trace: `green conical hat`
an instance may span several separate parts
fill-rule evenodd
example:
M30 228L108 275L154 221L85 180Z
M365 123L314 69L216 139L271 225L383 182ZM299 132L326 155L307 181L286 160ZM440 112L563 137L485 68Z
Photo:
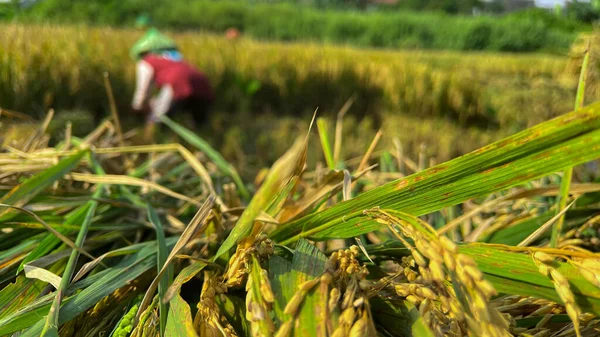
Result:
M161 33L156 29L152 28L141 38L137 41L130 51L130 54L133 59L138 59L141 54L148 52L166 49L171 49L176 48L176 43L172 39Z

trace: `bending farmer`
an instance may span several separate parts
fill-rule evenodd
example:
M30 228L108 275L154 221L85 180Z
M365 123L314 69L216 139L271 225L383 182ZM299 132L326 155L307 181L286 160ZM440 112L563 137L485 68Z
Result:
M131 107L138 112L149 112L145 133L146 139L150 138L154 131L155 123L159 121L161 116L182 110L186 110L191 113L197 126L203 122L214 99L213 90L206 76L192 66L183 61L182 57L175 44L171 39L154 29L150 29L131 49L131 57L137 60L136 71L136 87ZM159 92L153 99L149 99L149 93L152 86L158 88Z

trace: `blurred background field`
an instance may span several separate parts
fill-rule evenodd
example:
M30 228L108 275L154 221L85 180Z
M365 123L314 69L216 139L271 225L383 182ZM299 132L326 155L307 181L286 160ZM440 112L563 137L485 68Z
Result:
M206 72L217 88L217 104L206 130L214 144L221 144L223 152L231 158L234 146L262 149L264 153L281 153L293 138L295 126L305 127L313 110L318 107L321 116L333 117L349 98L355 97L347 118L351 131L359 124L364 128L380 127L399 135L410 150L424 141L441 160L467 152L500 137L570 110L576 89L577 69L569 69L569 58L565 56L414 51L379 51L307 44L284 44L259 42L249 39L232 42L221 37L202 33L174 34L187 58ZM126 118L134 81L134 68L127 49L139 34L134 31L101 28L15 25L3 25L0 80L2 106L41 117L49 107L54 107L64 119L71 119L78 124L75 130L86 133L96 124L89 115L104 116L108 110L108 102L103 85L102 71L109 71L120 111ZM288 142L273 142L269 136L287 135ZM259 135L253 139L244 139L245 135ZM349 144L349 149L363 150Z
M18 20L26 22L83 23L101 25L122 26L131 25L139 13L144 12L151 15L156 25L176 29L201 29L207 31L220 32L233 27L252 37L264 40L297 41L316 41L376 47L467 50L490 50L523 52L541 50L553 52L567 50L578 30L590 30L589 20L593 19L593 13L578 13L577 8L571 9L567 15L557 15L546 10L530 8L526 11L500 16L493 15L510 9L511 3L534 3L526 0L498 1L500 8L491 8L490 1L466 0L371 1L367 0L351 1L336 0L298 1L223 1L198 0L192 1L178 0L166 2L157 0L147 1L84 1L44 0L19 15ZM488 15L471 16L486 9Z
M64 121L71 120L80 134L88 132L109 112L102 74L109 72L119 112L133 126L139 117L129 115L129 104L134 85L134 64L128 55L128 49L142 32L129 28L139 13L149 13L154 23L175 38L186 58L205 72L216 87L217 101L209 122L201 131L227 158L258 166L268 166L307 125L313 111L318 108L320 116L334 120L337 112L349 99L353 102L345 118L347 138L346 151L349 155L360 155L370 140L362 137L380 128L384 131L383 144L391 144L390 134L399 137L408 153L416 156L422 144L426 144L426 152L437 160L447 160L572 109L582 55L592 30L591 19L578 12L576 6L561 14L544 8L505 13L488 12L473 16L474 3L455 1L456 7L436 5L434 1L411 5L407 2L384 6L371 3L273 3L237 1L118 1L63 1L47 0L16 11L5 10L0 37L0 107L18 111L40 118L52 107L58 112L51 128L64 130ZM229 28L237 28L243 37L231 42L223 34ZM599 97L598 87L588 86L587 99L592 102ZM597 67L591 67L592 78Z

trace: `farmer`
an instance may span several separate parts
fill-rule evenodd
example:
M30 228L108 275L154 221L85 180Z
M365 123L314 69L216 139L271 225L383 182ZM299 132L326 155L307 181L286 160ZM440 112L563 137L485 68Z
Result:
M213 89L205 75L184 61L173 40L151 27L140 40L131 48L131 57L137 61L136 70L136 87L132 102L132 109L137 112L149 112L144 133L146 140L150 140L154 132L155 124L159 121L161 116L183 110L192 113L196 126L202 124L214 99ZM152 85L159 90L157 95L149 100L149 92Z

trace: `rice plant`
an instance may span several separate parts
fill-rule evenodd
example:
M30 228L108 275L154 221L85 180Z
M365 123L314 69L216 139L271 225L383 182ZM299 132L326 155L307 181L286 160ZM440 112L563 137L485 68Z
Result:
M340 149L344 140L340 132L331 133L327 119L317 121L319 138L311 127L253 184L241 180L236 169L197 135L164 116L163 123L182 138L185 144L132 145L133 131L122 135L112 119L107 119L86 137L75 137L70 133L51 147L46 133L52 114L20 139L6 139L0 157L0 336L513 336L596 336L600 327L600 270L598 250L599 183L571 182L566 194L560 187L560 172L600 157L600 104L594 104L533 127L461 157L430 167L403 155L400 145L375 155L379 134L359 160L348 160ZM321 151L327 165L309 168L306 159L309 151ZM562 226L554 225L564 215Z

